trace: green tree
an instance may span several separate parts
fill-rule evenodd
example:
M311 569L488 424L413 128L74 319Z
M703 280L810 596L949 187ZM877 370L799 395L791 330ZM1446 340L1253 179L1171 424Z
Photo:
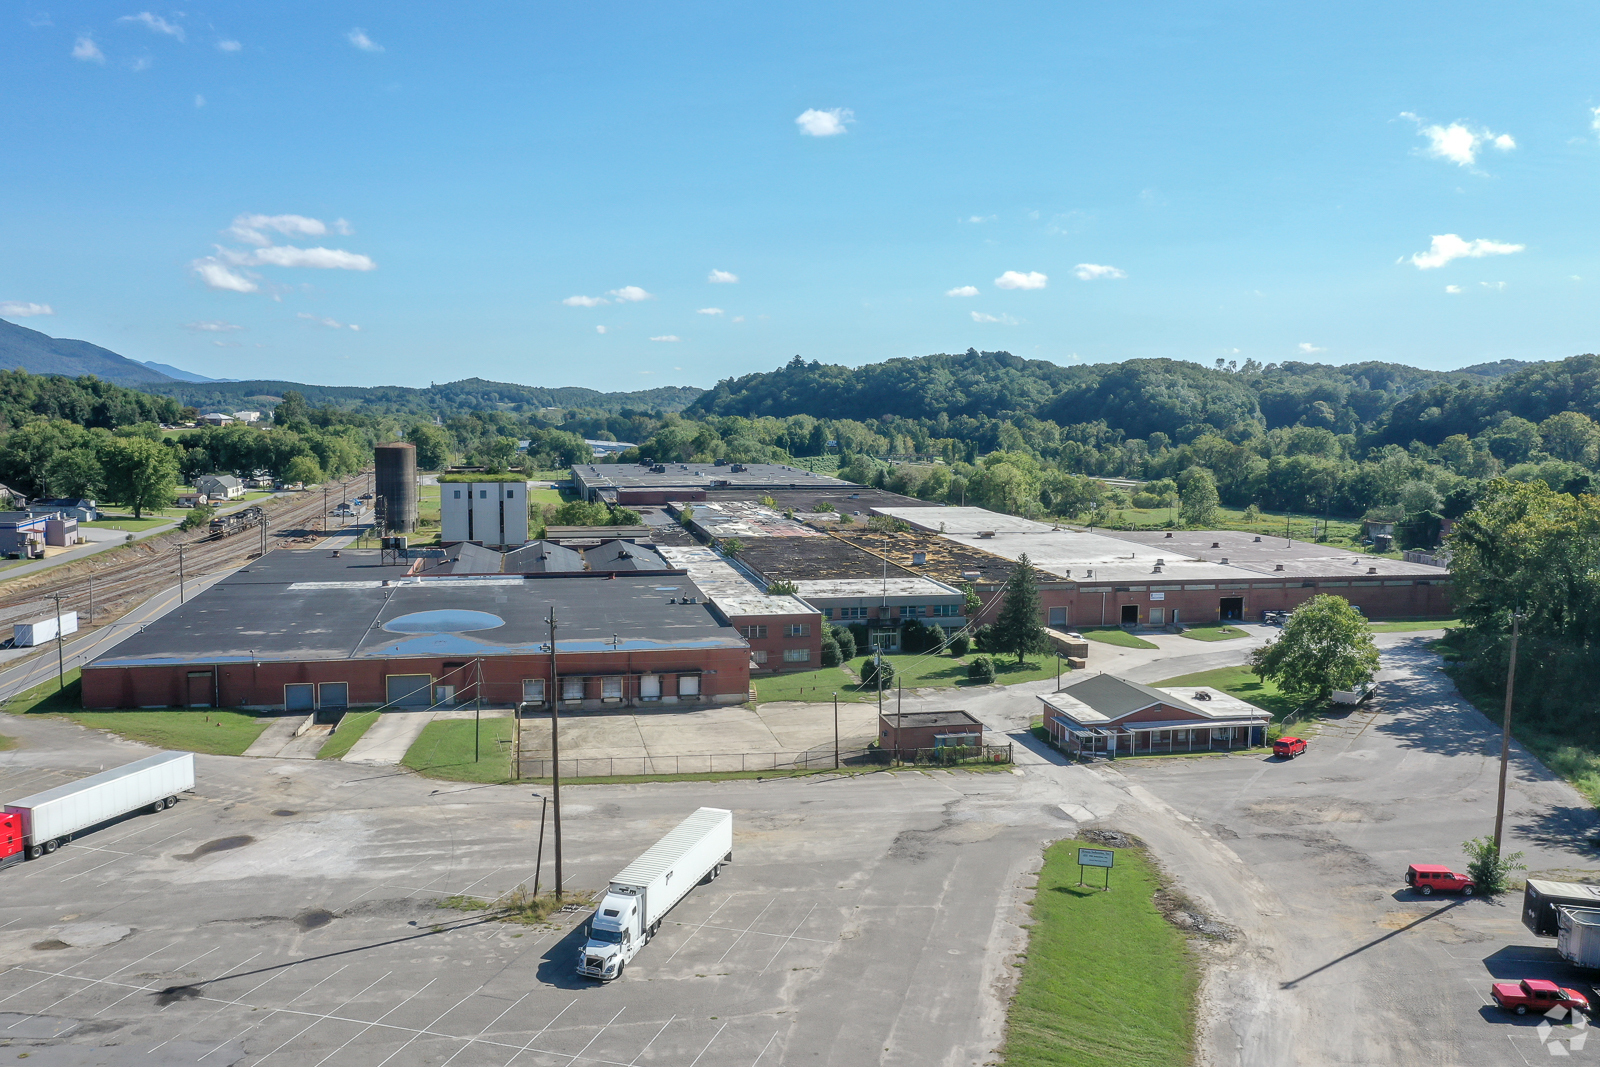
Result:
M1002 605L987 640L989 650L1016 655L1020 666L1027 654L1040 651L1047 647L1047 639L1040 621L1040 603L1033 570L1027 554L1022 554L1018 558L1002 590Z
M996 677L996 671L994 663L988 656L978 655L968 665L967 672L969 680L976 684L992 684Z
M282 480L291 483L298 482L308 486L323 481L324 475L321 466L313 456L304 454L291 457L283 468Z
M96 498L104 492L104 473L99 456L93 448L83 447L64 451L52 456L45 466L41 483L47 495L56 498Z
M441 470L449 465L451 457L451 437L443 428L425 423L419 423L411 428L405 438L416 447L416 455L417 465L420 470L434 471Z
M295 390L285 391L282 399L274 410L273 421L276 426L304 431L310 426L309 419L310 409L303 395Z
M1181 473L1177 480L1180 496L1180 519L1185 526L1202 528L1213 524L1217 521L1219 499L1216 481L1211 472L1204 467L1192 466Z
M859 673L864 687L880 690L885 690L892 687L895 671L892 663L886 658L870 657L863 661Z
M783 579L777 579L768 584L767 593L773 596L793 596L798 595L799 589L795 582Z
M1525 854L1518 852L1502 855L1491 836L1467 840L1463 845L1463 850L1469 859L1467 871L1478 892L1488 895L1498 894L1507 890L1509 875L1516 870L1526 870L1526 865L1520 862Z
M824 668L837 667L842 661L841 650L832 633L824 630L820 644L820 666Z
M1325 701L1334 690L1350 690L1369 682L1380 661L1366 619L1341 597L1321 593L1301 604L1288 618L1281 637L1252 652L1250 666L1259 677L1275 681L1282 693L1299 702Z
M736 538L726 538L720 542L720 548L724 555L731 557L737 557L743 550L745 546L742 541Z
M178 478L178 466L173 451L144 438L111 439L103 444L100 454L108 497L131 508L136 519L141 517L144 510L169 506L173 500Z
M950 638L948 645L949 650L953 658L960 659L966 656L971 646L971 639L965 632L959 632Z
M197 505L184 518L179 524L179 529L186 531L207 526L216 513L216 508L210 505Z
M834 639L840 650L841 662L846 662L855 657L858 647L853 631L849 628L844 626L829 626L828 631Z
M609 524L610 513L605 503L574 500L563 503L555 509L549 520L549 526L603 526Z

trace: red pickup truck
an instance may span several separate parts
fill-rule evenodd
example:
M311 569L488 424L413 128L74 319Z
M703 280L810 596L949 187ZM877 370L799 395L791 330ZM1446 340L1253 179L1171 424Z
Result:
M1555 1009L1577 1010L1587 1014L1591 1010L1587 998L1575 990L1558 986L1554 981L1528 979L1517 982L1494 983L1490 994L1498 1007L1523 1015L1533 1011L1543 1013Z
M1281 758L1290 759L1305 752L1307 747L1307 742L1303 739L1296 737L1281 737L1273 742L1274 755Z
M1408 867L1405 880L1419 895L1429 896L1436 892L1456 892L1466 896L1474 895L1475 885L1467 875L1455 872L1442 865L1426 864L1413 864Z

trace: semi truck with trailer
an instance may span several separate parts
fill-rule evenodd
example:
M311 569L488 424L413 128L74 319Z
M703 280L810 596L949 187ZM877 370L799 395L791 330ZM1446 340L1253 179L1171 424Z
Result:
M718 876L722 864L732 862L732 811L700 807L613 878L589 923L586 942L578 955L577 974L607 982L622 976L626 966L657 932L665 915L696 886Z
M1537 936L1556 937L1559 933L1559 907L1600 908L1600 885L1568 883L1529 879L1525 885L1522 919L1525 926Z
M175 805L179 794L194 789L194 754L187 752L165 752L7 803L0 810L0 868L52 853L77 834L143 808L155 812Z
M1568 906L1558 906L1557 911L1557 952L1560 957L1577 966L1590 969L1600 969L1600 908Z

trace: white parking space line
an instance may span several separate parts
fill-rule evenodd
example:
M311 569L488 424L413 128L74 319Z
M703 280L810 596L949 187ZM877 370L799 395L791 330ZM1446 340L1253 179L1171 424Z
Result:
M82 981L86 980L76 976L53 972L43 972L30 968L23 968L34 973L44 973L45 977L34 983L6 997L0 999L0 1005L32 989L53 977L64 977ZM97 952L79 962L78 966L82 966L102 953Z
M530 989L487 1024L478 1035L467 1040L465 1044L448 1058L440 1067L447 1067L454 1059L473 1045L507 1014L521 1004L534 990Z
M811 907L789 935L780 944L770 960L759 973L764 974L766 969L770 967L795 936L797 932L809 919L818 905L814 902Z
M259 1067L278 1052L330 1016L323 1016L315 1019L255 1063ZM339 1005L335 1012L341 1010L360 997L373 987L393 974L392 970L387 972Z
M582 1049L568 1061L568 1067L577 1062L599 1038L610 1025L614 1024L616 1020L626 1009L625 1005L603 1026L598 1031Z
M689 942L700 929L705 928L705 924L689 924L680 922L673 925L690 928L690 932L683 942L664 962L670 962ZM715 918L716 914L733 899L732 895L719 903L707 918L707 922Z
M422 987L402 1001L389 1009L351 1037L321 1060L314 1067L320 1067L340 1052L357 1038L364 1035L389 1015L403 1007L433 984L438 978L432 978Z
M755 924L773 904L776 900L769 900L767 904L757 915L748 926L745 931L739 933L732 943L717 962L719 964L723 962L728 954L730 954L744 936L753 928Z
M231 1002L223 1002L222 1005L206 1016L203 1022L208 1022L227 1007L233 1005L237 1005L238 1000ZM192 1029L191 1025L168 1039L150 1050L151 1053ZM263 952L259 952L235 967L230 969L230 971L235 971L243 967L261 955ZM275 973L264 982L253 988L250 992L254 991L272 980L283 972L280 971ZM227 978L215 980L212 984L219 983ZM212 998L202 998L208 1001Z
M53 1008L76 994L84 992L108 981L129 968L172 946L168 945L153 951L145 956L126 964L102 978L93 980L79 979L86 982L82 988L71 991L45 1007L32 1014L43 1015L47 1013ZM8 1030L18 1024L14 1023Z
M677 1017L674 1013L651 1038L630 1063L628 1067L634 1067L647 1051L654 1042Z
M545 1026L532 1037L526 1045L513 1054L503 1067L508 1067L518 1057L532 1048L534 1043L571 1007L579 1002L575 999L554 1016Z
M700 929L708 929L757 936L773 937L789 940L804 941L827 944L836 944L838 939L818 939L780 933L754 930L739 930L735 928L722 927L709 924L676 923L675 925Z
M776 1031L773 1036L769 1040L767 1044L752 1063L752 1067L757 1067L771 1045L778 1035Z
M432 1027L437 1025L446 1016L483 990L484 986L480 986L478 989L468 994L443 1012L423 1030L418 1031L398 1048L378 1064L378 1067L383 1067L398 1054L406 1049L412 1043L425 1032L432 1033Z
M689 1065L689 1067L696 1067L700 1060L715 1042L722 1032L729 1024L725 1020L707 1044Z

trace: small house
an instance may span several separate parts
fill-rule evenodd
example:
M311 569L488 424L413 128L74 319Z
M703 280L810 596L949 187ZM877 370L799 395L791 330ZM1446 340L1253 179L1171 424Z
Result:
M31 515L25 511L0 512L0 557L15 558L37 558L43 555L47 525L53 515Z
M237 420L231 415L218 412L213 412L199 416L198 422L205 425L220 427L234 424Z
M245 410L232 413L233 417L237 422L244 423L256 423L261 421L262 417L262 412L255 410Z
M1185 753L1251 747L1265 744L1270 713L1218 690L1207 686L1184 686L1161 689L1100 673L1039 697L1045 707L1044 726L1052 742L1068 754L1105 756Z
M75 519L80 522L90 522L99 521L102 517L95 500L84 498L64 498L66 499L41 500L29 505L26 509L31 515L43 515L58 514Z
M202 475L194 478L194 488L206 497L213 500L227 500L244 496L245 488L243 482L237 477L230 475Z
M972 749L983 749L985 725L964 710L897 713L888 711L880 715L879 748L897 759L914 760L919 752L928 752L949 747Z

